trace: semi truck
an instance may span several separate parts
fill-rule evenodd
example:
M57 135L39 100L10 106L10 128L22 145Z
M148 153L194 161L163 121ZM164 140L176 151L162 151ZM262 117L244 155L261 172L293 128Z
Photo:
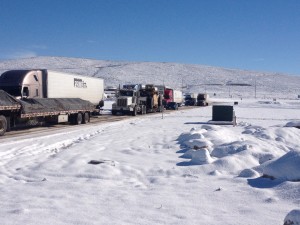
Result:
M142 85L140 84L135 84L131 85L125 85L117 91L117 97L115 103L112 104L112 115L123 114L129 114L133 116L137 116L137 113L145 114L146 112L146 107L145 103L141 102L140 97L140 90L142 89Z
M163 103L162 105L163 95L158 93L160 92L159 91L157 87L151 84L147 84L140 89L140 93L139 102L144 105L146 105L146 111L147 113L156 112L161 112L164 108Z
M169 87L166 87L164 91L164 105L166 105L170 102L176 102L178 106L181 106L183 102L183 97L182 92Z
M164 107L162 103L163 96L158 93L158 89L154 85L150 84L145 85L139 84L134 85L123 85L123 88L118 91L118 96L115 103L113 103L112 108L112 115L121 114L129 114L135 116L138 114L136 113L144 114L153 112L162 111Z
M3 73L0 77L0 136L4 135L6 131L8 131L12 128L28 124L32 121L37 124L43 123L63 123L68 122L72 124L79 124L89 122L91 114L95 113L99 113L100 109L103 105L103 80L98 78L90 78L72 74L68 74L44 70L13 70Z
M197 97L197 106L208 106L209 104L209 95L205 93L199 93Z
M197 104L197 94L195 93L188 93L187 95L186 93L184 100L184 104L187 106L196 106Z

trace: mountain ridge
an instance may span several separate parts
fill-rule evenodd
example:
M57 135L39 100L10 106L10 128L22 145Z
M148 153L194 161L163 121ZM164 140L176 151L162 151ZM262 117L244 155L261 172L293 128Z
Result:
M103 78L106 86L118 86L125 83L147 83L162 84L180 89L187 92L206 92L210 94L216 94L222 97L251 97L274 98L278 97L283 98L296 98L300 92L298 87L300 87L300 76L290 75L281 73L265 72L217 67L205 65L173 63L169 62L141 62L119 61L103 60L79 58L38 56L30 58L20 59L15 59L0 61L0 74L7 70L18 69L35 69L40 68ZM242 86L229 86L230 83L241 84L247 84L248 87Z

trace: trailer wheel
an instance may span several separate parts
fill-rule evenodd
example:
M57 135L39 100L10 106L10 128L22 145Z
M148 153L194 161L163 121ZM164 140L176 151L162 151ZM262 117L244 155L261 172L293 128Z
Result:
M79 125L81 124L83 119L82 117L83 117L81 113L76 113L78 114L72 114L70 117L70 123L73 125Z
M82 124L83 120L83 118L82 113L78 113L76 119L76 125L78 125Z
M82 123L85 124L89 122L90 122L90 117L88 112L85 112L82 119Z
M7 129L7 121L5 117L1 115L0 118L0 136L3 136L5 133Z

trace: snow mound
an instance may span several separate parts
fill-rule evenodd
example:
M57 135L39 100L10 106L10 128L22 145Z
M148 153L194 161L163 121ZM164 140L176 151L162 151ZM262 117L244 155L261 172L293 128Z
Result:
M260 176L258 175L260 174L256 171L252 169L245 169L241 171L238 177L248 178L252 178Z
M295 127L300 128L300 121L290 121L292 122L288 122L285 126L286 127Z
M248 126L237 127L233 129L227 126L205 125L196 128L192 128L190 132L182 133L177 140L180 142L182 147L187 149L181 158L192 159L187 165L199 165L210 164L210 170L227 171L224 173L231 173L243 178L258 177L259 175L258 171L268 177L281 178L288 180L300 180L300 165L299 152L290 152L291 149L299 149L298 141L300 138L300 133L298 129L286 127L272 127ZM284 162L279 158L287 153L288 153Z
M296 210L296 209L288 213L284 220L284 225L300 225L300 210Z
M198 150L193 152L191 162L193 164L201 165L204 164L211 163L213 160L210 155L208 150L206 149L202 149L204 150Z
M263 168L263 174L268 177L292 181L300 181L300 152L298 151L290 151L281 157L277 159L267 163L266 164Z
M218 146L215 148L214 149L211 154L213 155L211 156L217 157L219 158L224 157L230 154L234 154L243 151L248 150L252 148L252 145L250 144L248 144L242 141L236 141L238 142L229 143L223 144L225 145Z
M211 141L206 139L192 139L190 140L185 142L185 145L190 148L197 150L197 149L201 149L205 148L209 150L211 149L213 145Z

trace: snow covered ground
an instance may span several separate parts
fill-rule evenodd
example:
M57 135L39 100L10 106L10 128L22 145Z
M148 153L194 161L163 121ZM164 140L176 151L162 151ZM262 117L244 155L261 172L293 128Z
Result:
M237 119L237 126L225 125L214 125L207 123L212 117L212 106L173 112L169 114L150 114L123 121L98 125L89 124L76 127L67 127L61 130L32 136L14 137L0 141L0 212L1 224L9 225L14 224L146 224L196 224L249 225L282 224L288 213L294 210L287 218L297 218L300 201L300 169L300 130L292 126L300 123L300 100L281 100L273 101L253 99L243 100L234 106Z

